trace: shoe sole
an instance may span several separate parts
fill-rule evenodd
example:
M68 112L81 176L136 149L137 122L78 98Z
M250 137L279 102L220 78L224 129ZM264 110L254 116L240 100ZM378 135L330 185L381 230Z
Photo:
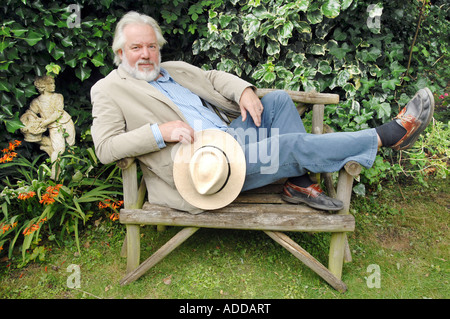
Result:
M334 207L332 208L318 204L308 202L303 200L299 198L292 198L285 195L282 195L281 198L287 202L295 204L304 204L313 208L321 210L332 211L338 211L344 208L343 207L343 206L339 208L340 207Z
M422 124L418 130L421 133L416 133L414 137L410 140L408 144L404 145L399 145L399 146L394 149L399 151L407 149L411 147L417 141L419 137L430 123L432 118L433 118L434 112L435 103L433 94L432 93L429 89L430 88L424 88L430 99L430 108L429 115L426 121Z

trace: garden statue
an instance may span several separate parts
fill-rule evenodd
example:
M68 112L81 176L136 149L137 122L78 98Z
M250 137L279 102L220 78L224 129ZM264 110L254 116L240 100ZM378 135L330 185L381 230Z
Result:
M32 101L28 110L22 115L20 119L25 126L21 130L24 135L24 140L28 142L34 142L40 144L40 149L48 153L50 157L52 165L52 179L56 179L57 175L54 163L59 155L65 150L65 143L71 146L75 143L75 127L70 115L64 109L64 100L63 95L55 92L55 82L53 77L49 76L36 77L34 84L41 95ZM48 135L43 134L48 130Z

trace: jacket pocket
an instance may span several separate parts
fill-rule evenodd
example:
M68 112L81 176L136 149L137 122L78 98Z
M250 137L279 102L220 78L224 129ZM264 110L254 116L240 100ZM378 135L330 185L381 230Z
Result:
M148 167L148 169L154 173L157 176L172 187L175 188L175 185L173 175L173 164L171 163L169 164L152 167Z

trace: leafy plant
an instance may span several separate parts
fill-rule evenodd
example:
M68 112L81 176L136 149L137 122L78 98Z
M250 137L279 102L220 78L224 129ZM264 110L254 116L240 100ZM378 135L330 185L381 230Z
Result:
M236 1L224 2L222 6L210 10L208 22L209 33L193 42L193 53L203 60L203 69L215 68L236 74L253 82L259 87L338 93L341 98L339 105L326 105L326 123L337 131L354 131L376 126L391 120L412 97L418 89L427 86L433 91L442 91L448 84L448 70L444 61L448 61L448 14L450 7L447 3L410 1L401 3L385 2L328 0L308 1L261 0L248 2ZM416 165L418 161L404 161L406 154L387 152L385 160L377 160L372 172L383 172L385 163L401 161L402 165ZM362 173L367 174L366 183L377 183L388 174L373 174L369 170ZM437 169L439 176L447 176L448 170L444 164ZM393 174L406 173L407 169L388 164L393 167ZM420 174L425 167L418 166L408 172Z
M446 124L437 121L425 130L425 135L421 138L418 141L413 147L402 154L405 162L402 166L402 172L407 176L413 177L425 186L427 185L425 177L429 175L433 175L445 179L449 175L450 149L450 131L449 127L450 121Z
M73 235L79 250L79 230L93 215L99 202L120 196L121 182L116 173L118 168L114 166L105 166L94 174L94 168L99 164L92 149L84 150L77 147L71 147L58 158L58 167L60 171L59 180L55 181L50 179L51 170L45 162L35 167L31 166L26 160L19 158L12 162L0 165L16 165L20 168L27 167L22 178L15 183L6 180L7 185L0 194L0 203L3 215L1 223L3 231L0 235L0 247L5 248L5 243L9 244L8 257L11 258L16 244L21 241L22 260L23 264L38 257L42 258L43 251L40 247L43 237L60 242L68 235ZM37 176L26 173L30 170L37 172ZM26 252L33 247L31 255Z

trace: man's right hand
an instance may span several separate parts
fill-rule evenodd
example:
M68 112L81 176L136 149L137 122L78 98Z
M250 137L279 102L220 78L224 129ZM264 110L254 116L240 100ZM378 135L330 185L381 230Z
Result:
M165 142L181 142L186 144L194 142L194 132L193 128L183 121L178 120L176 121L172 121L159 125L160 131Z

